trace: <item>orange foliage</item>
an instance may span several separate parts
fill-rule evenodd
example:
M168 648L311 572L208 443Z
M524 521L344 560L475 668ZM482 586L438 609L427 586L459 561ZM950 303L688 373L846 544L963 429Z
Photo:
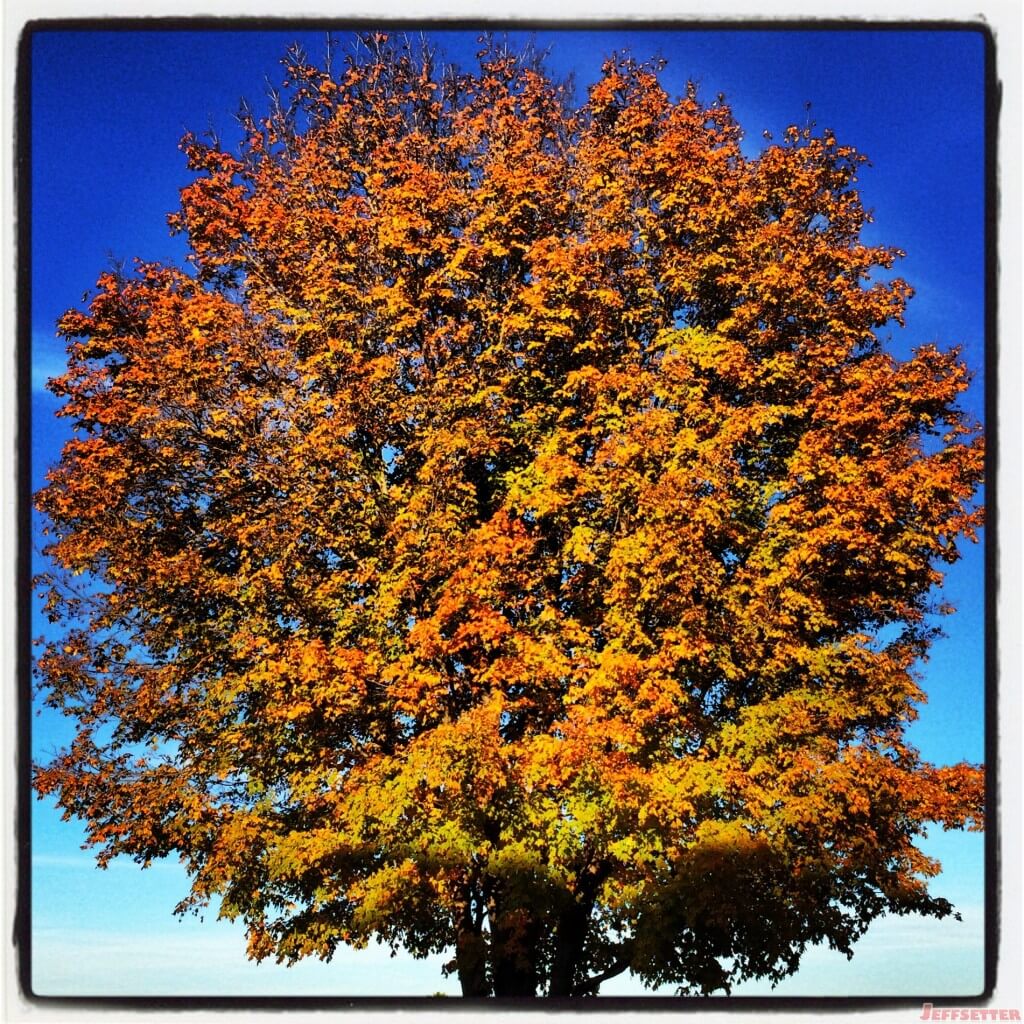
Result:
M793 971L809 942L846 950L879 913L950 913L924 884L936 868L913 846L928 822L981 827L982 769L926 766L902 737L922 697L912 670L929 645L928 596L981 522L982 438L956 405L969 380L956 354L925 347L903 362L883 350L874 329L899 318L911 289L885 274L899 254L858 240L866 217L853 184L861 158L830 135L794 129L756 158L744 157L729 107L665 95L654 67L612 59L578 111L533 59L485 45L477 74L435 69L431 56L374 35L337 78L290 56L291 106L244 119L245 144L237 157L189 136L183 144L195 176L171 225L189 236L192 270L141 264L132 276L104 274L89 308L63 317L70 367L50 385L77 429L36 502L51 524L54 566L95 580L94 593L76 599L56 571L44 580L50 614L66 631L37 661L47 701L78 719L76 743L37 771L36 788L85 821L101 857L181 855L194 881L183 909L213 900L250 927L250 954L292 960L379 938L420 955L450 949L466 994L586 996L619 971L701 992Z

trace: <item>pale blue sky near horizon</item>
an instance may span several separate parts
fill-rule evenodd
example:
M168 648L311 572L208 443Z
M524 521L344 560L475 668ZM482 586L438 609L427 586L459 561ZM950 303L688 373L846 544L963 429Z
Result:
M890 344L899 353L921 343L959 344L976 377L966 403L980 417L984 392L984 168L983 37L975 32L875 31L554 31L533 33L557 76L573 70L580 88L596 77L602 58L615 49L668 58L664 82L676 94L693 78L707 97L724 91L755 152L766 128L776 134L809 116L870 156L859 186L875 218L865 237L907 250L898 272L916 287L905 331L892 327ZM210 122L229 138L240 97L261 101L265 79L280 81L279 61L288 42L301 36L315 60L322 52L323 32L115 32L39 31L32 44L32 226L33 486L57 457L64 427L53 418L55 399L40 390L45 378L60 371L64 349L54 337L54 320L90 289L110 258L183 259L184 241L168 235L165 220L188 177L178 142L185 129L204 130ZM213 994L236 985L238 994L370 994L365 985L387 985L386 994L457 991L435 963L419 964L375 950L339 953L331 965L304 963L293 969L247 963L238 930L224 922L173 919L171 909L186 890L184 875L176 865L162 863L143 873L129 862L95 870L76 823L62 823L50 803L33 803L33 984L38 994ZM937 833L924 844L945 865L932 890L957 902L964 922L909 919L879 922L862 942L853 960L814 949L801 972L775 989L777 994L969 994L982 988L984 859L982 836ZM985 619L983 550L978 545L949 572L944 596L958 608L921 672L929 698L910 734L929 761L983 760ZM46 712L34 721L32 752L40 758L69 739L69 725ZM458 63L471 63L476 34L429 33ZM618 979L602 992L616 995L629 979ZM742 992L770 991L754 982Z

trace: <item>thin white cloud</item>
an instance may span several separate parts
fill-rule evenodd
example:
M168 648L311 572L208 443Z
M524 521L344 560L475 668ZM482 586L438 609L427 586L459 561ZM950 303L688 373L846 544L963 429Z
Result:
M32 853L32 870L58 870L95 871L99 870L95 857L84 853L80 856L63 854ZM135 861L125 858L115 858L108 863L106 871L129 871L136 875L143 869ZM145 870L150 871L158 869L171 870L179 873L183 870L177 861L165 860L153 860Z
M44 391L48 380L65 372L67 359L65 341L48 332L36 330L32 332L31 345L31 388L34 393Z
M37 929L33 935L33 987L39 995L215 995L219 996L282 995L429 995L442 990L456 995L459 987L441 974L442 957L419 961L406 956L392 958L388 950L375 945L361 951L344 950L329 963L308 959L290 968L270 962L259 964L246 960L241 928L221 921L213 929L183 921L179 928L166 930L158 936L106 931L79 932L71 937L55 927Z

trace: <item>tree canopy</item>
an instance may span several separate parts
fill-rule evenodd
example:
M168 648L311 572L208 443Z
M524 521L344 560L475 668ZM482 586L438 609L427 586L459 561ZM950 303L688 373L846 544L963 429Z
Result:
M45 700L76 720L74 742L36 769L35 787L85 823L99 858L180 856L193 882L180 911L214 903L248 927L250 955L291 961L378 939L418 955L449 951L465 995L582 997L619 972L698 994L792 973L809 943L846 951L878 915L953 911L926 886L939 867L914 845L928 825L982 827L983 769L926 764L903 735L923 696L914 672L935 634L931 614L944 569L981 524L982 432L958 404L969 379L957 352L924 346L903 360L886 351L878 329L899 322L911 288L891 272L899 250L865 244L856 173L864 158L829 132L796 125L749 157L726 101L666 95L656 65L614 56L578 105L536 57L484 40L474 73L443 66L428 49L371 33L332 71L289 53L286 87L264 117L244 108L240 149L188 135L182 144L194 176L170 225L188 236L189 267L147 264L103 274L88 308L64 314L69 369L49 384L76 430L36 500L48 520L50 571L39 581L60 638L42 642L36 670Z

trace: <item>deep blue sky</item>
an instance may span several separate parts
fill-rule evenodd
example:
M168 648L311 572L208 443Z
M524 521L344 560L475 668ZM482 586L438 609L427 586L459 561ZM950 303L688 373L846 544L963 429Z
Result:
M707 99L724 92L755 154L765 129L776 133L809 117L870 157L859 182L865 205L875 213L866 239L898 246L908 253L897 269L917 290L904 332L894 327L890 343L899 353L925 341L960 345L977 377L966 401L979 415L983 407L984 305L984 174L983 36L969 31L668 31L667 30L533 32L554 76L573 73L581 94L612 50L669 59L662 81L677 95L692 78ZM185 130L215 129L232 140L235 114L244 95L259 109L267 82L279 84L286 45L300 39L315 60L323 54L324 31L38 32L33 39L31 90L32 221L33 469L36 486L59 452L61 433L40 382L61 369L64 347L53 337L56 317L79 301L111 259L182 260L186 244L168 234L165 220L188 177L178 143ZM382 961L370 954L292 971L244 964L241 940L225 924L177 924L168 911L184 892L184 878L171 866L144 874L127 864L99 874L79 850L80 832L43 803L34 808L35 983L39 991L127 990L216 992L221 985L245 991L394 991L403 978L415 993L445 988L436 966L402 965L386 983ZM947 868L932 888L964 907L965 923L880 923L851 964L824 952L778 992L963 992L980 985L982 846L979 836L938 835L927 842ZM983 759L984 667L983 565L978 548L949 574L945 597L959 608L922 671L929 700L911 734L926 757L939 763ZM430 32L449 59L468 67L478 46L474 33ZM36 720L32 748L41 755L67 739L67 725L44 715ZM181 955L160 960L159 949L177 949Z

